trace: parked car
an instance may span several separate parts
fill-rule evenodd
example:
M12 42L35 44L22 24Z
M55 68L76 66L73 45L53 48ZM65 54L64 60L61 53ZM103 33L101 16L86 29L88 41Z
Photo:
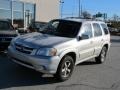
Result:
M66 80L71 76L74 69L74 66L80 63L88 60L92 58L95 58L96 63L102 63L105 61L107 53L110 47L110 36L109 31L107 26L104 22L100 21L85 20L73 19L56 19L51 21L39 32L37 32L21 36L19 36L12 40L8 50L8 54L11 59L12 60L16 63L43 73L47 73L52 74L57 78L62 81Z
M120 29L118 28L113 28L109 27L109 30L112 35L116 35L120 33Z
M9 21L5 20L0 20L0 51L3 51L7 49L12 39L18 35L18 34L14 28Z
M32 22L27 29L28 32L38 32L42 27L46 25L46 22L42 22L34 21L36 22Z
M30 32L26 29L22 28L17 28L18 31L20 35L26 34Z

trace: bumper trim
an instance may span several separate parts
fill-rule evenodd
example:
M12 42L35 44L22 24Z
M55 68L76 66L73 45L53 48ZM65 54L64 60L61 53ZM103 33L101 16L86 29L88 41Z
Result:
M43 73L51 74L55 74L57 70L57 68L59 64L60 60L59 56L51 57L36 56L32 55L27 55L19 52L14 49L13 47L9 46L8 49L8 57L13 61L18 64L19 64L28 68L30 68Z

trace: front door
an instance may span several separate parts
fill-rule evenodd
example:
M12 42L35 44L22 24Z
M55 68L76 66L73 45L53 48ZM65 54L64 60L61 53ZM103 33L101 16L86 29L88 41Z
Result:
M93 32L92 28L91 23L87 23L83 25L80 33L81 38L83 35L87 35L89 37L87 39L83 39L80 41L79 42L79 49L78 47L79 51L79 54L80 60L83 60L88 58L94 55L94 45L93 38L94 40L93 36Z

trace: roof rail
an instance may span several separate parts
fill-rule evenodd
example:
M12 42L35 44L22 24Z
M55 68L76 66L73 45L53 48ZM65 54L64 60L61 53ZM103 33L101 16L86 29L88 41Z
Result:
M99 19L94 18L90 18L78 17L67 17L64 19L78 19L83 20L96 21L104 21Z

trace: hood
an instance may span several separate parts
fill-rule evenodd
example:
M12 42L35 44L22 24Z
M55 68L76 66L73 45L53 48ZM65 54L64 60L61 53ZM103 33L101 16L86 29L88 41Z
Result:
M17 34L16 30L0 30L0 34L8 34L6 35L10 34L8 35Z
M23 46L23 44L28 46L36 48L45 47L52 47L59 44L63 43L72 39L72 38L61 37L49 35L47 34L36 33L33 33L29 34L23 35L16 39L16 43L22 44Z
M5 38L10 37L16 37L18 35L16 31L17 30L0 30L0 37L7 37Z

